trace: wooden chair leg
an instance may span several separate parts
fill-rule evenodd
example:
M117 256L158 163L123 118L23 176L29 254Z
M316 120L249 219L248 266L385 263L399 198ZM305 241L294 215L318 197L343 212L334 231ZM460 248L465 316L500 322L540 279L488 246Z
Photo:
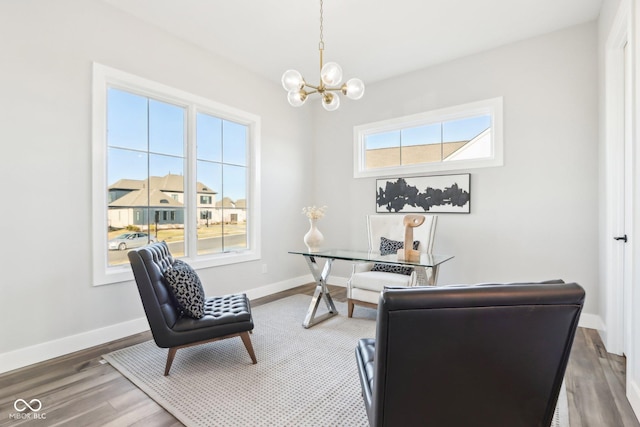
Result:
M168 376L171 367L177 351L178 350L177 346L169 349L165 368L164 376Z
M255 364L257 363L256 357L254 351L250 337L248 332L239 333L245 347L249 354L254 365Z
M354 304L352 300L350 299L348 299L348 318L352 318L354 309Z

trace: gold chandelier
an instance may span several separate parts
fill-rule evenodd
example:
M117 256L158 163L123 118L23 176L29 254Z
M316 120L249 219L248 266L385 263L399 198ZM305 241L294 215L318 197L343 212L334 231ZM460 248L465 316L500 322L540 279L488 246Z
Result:
M340 107L340 98L337 93L340 92L351 99L357 100L363 97L365 87L363 81L357 78L353 78L341 85L342 79L342 70L339 64L333 62L329 62L323 65L323 52L324 48L323 33L323 0L320 0L320 40L319 44L320 62L320 83L316 86L307 83L300 72L291 69L286 71L282 77L282 84L287 93L288 102L294 107L298 107L304 104L309 94L320 93L323 107L328 111L333 111Z

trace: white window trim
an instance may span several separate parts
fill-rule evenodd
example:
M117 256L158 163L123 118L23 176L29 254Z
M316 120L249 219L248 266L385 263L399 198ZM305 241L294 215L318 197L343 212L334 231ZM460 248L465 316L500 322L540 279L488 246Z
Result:
M474 102L377 122L354 126L354 178L385 177L403 176L426 173L455 171L486 167L503 166L503 97L498 97L490 99ZM433 123L464 118L481 114L490 114L492 118L492 126L493 152L491 158L433 163L427 163L370 169L365 169L365 137L369 135L425 125Z
M133 274L129 264L109 267L107 260L107 234L105 230L107 222L107 160L106 117L107 87L114 86L146 96L180 105L188 101L189 117L187 134L189 139L195 136L195 112L209 113L224 119L247 125L249 142L253 145L249 148L248 171L249 194L247 196L248 212L247 231L249 250L197 256L197 241L196 218L188 212L185 216L185 225L187 232L185 250L188 255L184 259L197 269L257 260L261 259L260 244L261 227L260 214L260 148L261 120L259 116L183 91L97 63L93 63L92 136L92 214L93 282L94 286L133 281ZM196 187L197 176L191 173L185 187L185 196L191 200L185 200L185 207L196 206L197 195L190 190ZM187 143L186 158L188 170L195 171L195 161L194 144Z

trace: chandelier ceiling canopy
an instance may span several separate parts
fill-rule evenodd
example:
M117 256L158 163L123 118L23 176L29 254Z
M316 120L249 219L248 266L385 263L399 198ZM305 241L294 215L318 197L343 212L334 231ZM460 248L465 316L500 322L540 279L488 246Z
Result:
M357 78L351 78L346 83L342 83L343 76L341 66L334 62L329 62L323 65L323 53L324 49L323 32L323 0L320 0L320 39L319 43L320 65L320 81L318 85L309 84L303 77L301 73L292 69L286 70L282 77L282 84L287 93L288 102L294 107L298 107L303 105L309 95L316 93L320 95L323 107L328 111L333 111L340 107L340 101L339 92L351 99L357 100L363 97L365 87L363 81Z

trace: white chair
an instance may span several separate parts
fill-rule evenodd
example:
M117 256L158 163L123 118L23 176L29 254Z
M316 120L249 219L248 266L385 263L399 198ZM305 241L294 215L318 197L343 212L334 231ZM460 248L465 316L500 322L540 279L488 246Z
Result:
M352 317L355 304L376 309L380 294L385 286L415 286L424 283L419 283L417 273L413 270L409 275L383 271L372 271L375 263L354 263L351 277L347 283L348 317ZM396 241L403 242L405 234L404 215L398 214L387 214L385 215L367 215L367 224L369 243L369 250L373 252L380 252L381 237ZM414 241L419 241L418 250L423 253L431 253L433 247L437 216L433 215L425 215L425 222L420 226L413 229ZM434 274L431 268L426 268L427 277Z

